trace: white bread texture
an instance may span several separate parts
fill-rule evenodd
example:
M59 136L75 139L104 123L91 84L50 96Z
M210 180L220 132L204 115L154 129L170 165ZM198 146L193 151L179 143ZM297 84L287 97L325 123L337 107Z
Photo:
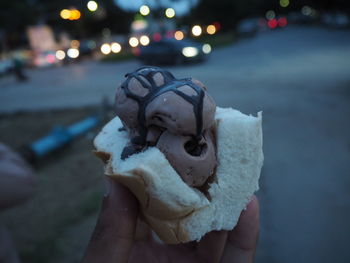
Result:
M216 112L217 153L218 163L215 180L209 187L210 200L200 191L187 185L182 180L161 152L156 147L151 147L143 152L135 154L124 160L120 159L122 151L129 139L126 131L118 131L123 126L118 116L105 125L94 141L97 155L106 161L105 174L113 178L129 188L139 200L143 218L164 242L170 244L183 243L201 239L206 233L216 230L232 230L236 224L241 212L246 206L254 192L258 190L258 182L263 161L262 142L262 119L260 111L257 117L245 115L238 111L230 108L221 108L217 107Z

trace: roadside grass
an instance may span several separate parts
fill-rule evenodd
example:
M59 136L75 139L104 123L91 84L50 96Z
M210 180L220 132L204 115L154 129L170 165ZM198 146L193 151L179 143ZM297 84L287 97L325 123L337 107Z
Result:
M98 133L98 127L85 136L80 137L63 149L54 153L36 164L35 169L38 183L35 195L25 203L1 213L1 221L9 229L23 262L34 263L44 263L79 262L84 252L95 222L95 218L98 212L104 190L103 177L103 163L92 154L93 147L92 138ZM53 129L56 124L65 125L71 124L97 111L96 107L49 111L27 112L5 115L1 115L0 130L0 136L3 142L15 149L37 139ZM62 255L67 259L62 261Z
M63 249L60 243L61 241L60 237L64 231L68 228L77 224L83 220L87 217L97 212L100 206L101 200L102 198L101 191L94 191L89 193L85 199L80 202L76 209L76 212L68 215L59 222L58 223L53 231L52 231L42 240L36 243L34 247L29 250L20 250L20 255L22 259L26 262L46 263L51 259L55 258L64 253Z

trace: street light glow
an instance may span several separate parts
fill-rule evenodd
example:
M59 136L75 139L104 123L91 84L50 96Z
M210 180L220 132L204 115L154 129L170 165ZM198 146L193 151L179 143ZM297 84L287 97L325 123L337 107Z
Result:
M200 36L202 33L202 28L198 25L196 25L192 27L192 34L195 36Z
M150 8L146 5L142 5L139 10L141 14L141 15L146 16L150 13Z
M184 37L184 33L181 31L179 30L175 32L174 36L176 40L182 40Z
M111 52L111 46L107 43L106 43L102 45L100 49L103 54L106 55L110 54Z
M66 55L64 51L62 50L57 50L56 53L56 58L59 60L63 60L64 59Z
M167 8L165 12L166 17L169 18L173 18L175 15L176 14L174 9L172 8Z
M119 53L121 50L121 45L119 43L115 42L111 44L111 49L113 53Z
M77 40L72 40L71 43L71 47L74 48L78 48L80 46L80 42Z
M139 43L138 39L136 37L132 37L129 39L129 43L131 47L137 47Z
M208 34L212 35L216 33L216 29L214 25L208 25L206 30Z
M209 54L211 52L211 48L210 44L205 44L202 46L202 50L205 54Z
M267 10L265 17L266 15L266 19L270 20L274 19L276 15L275 11L271 10L269 10L268 12Z
M81 15L81 12L79 10L75 9L71 10L70 11L70 15L68 19L71 20L76 20L80 19Z
M77 58L79 55L79 50L75 48L71 48L69 49L68 49L67 53L68 57L73 58Z
M93 1L89 1L87 4L87 9L88 7L89 11L93 12L97 10L98 9L98 5L97 2Z
M280 17L277 21L279 26L282 27L283 27L287 26L288 22L286 17Z
M71 11L67 9L63 9L62 11L61 9L60 15L62 19L69 19L69 18L71 15Z
M279 2L281 7L288 7L290 3L290 1L288 0L280 0Z
M306 6L303 6L301 10L302 14L306 16L310 16L313 12L312 8L310 6L304 5Z
M150 40L148 36L144 35L140 37L140 41L141 45L146 46L150 43Z

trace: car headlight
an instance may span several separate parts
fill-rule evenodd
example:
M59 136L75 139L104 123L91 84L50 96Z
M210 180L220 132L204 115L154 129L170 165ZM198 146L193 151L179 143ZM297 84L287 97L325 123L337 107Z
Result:
M68 49L67 53L68 57L75 59L76 58L79 56L79 50L75 48L71 48L69 49Z
M202 50L205 54L209 54L211 52L211 48L210 44L205 44L202 46Z
M198 49L195 47L184 47L182 50L182 54L186 57L193 57L198 55Z

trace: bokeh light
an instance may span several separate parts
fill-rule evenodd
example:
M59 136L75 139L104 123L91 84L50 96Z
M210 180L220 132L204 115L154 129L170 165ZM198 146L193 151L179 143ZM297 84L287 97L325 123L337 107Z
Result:
M56 54L56 58L59 60L63 60L64 59L66 55L64 51L62 50L57 50L55 56Z
M279 2L281 7L288 7L290 3L290 1L288 0L280 0Z
M168 8L165 10L165 14L167 18L173 18L175 15L176 14L174 9L172 8Z
M107 43L104 43L101 47L100 49L103 54L106 55L110 54L111 52L111 45Z
M266 19L270 20L274 19L276 15L275 12L276 11L270 10L268 12L267 10L265 17L266 15Z
M198 55L198 49L195 47L184 47L182 50L182 54L186 57L193 57Z
M184 33L181 31L179 30L175 32L174 36L176 40L182 40L184 37Z
M286 17L282 17L278 19L278 24L280 27L284 27L287 26L288 22Z
M67 9L63 9L62 11L61 9L60 15L62 19L69 19L71 15L71 11Z
M311 7L306 5L302 7L301 12L303 15L308 16L312 15L313 11Z
M111 45L111 51L114 53L118 53L120 52L122 48L120 44L116 42L113 42Z
M145 20L136 20L132 22L131 25L132 30L137 31L144 31L148 26L148 22Z
M147 46L150 42L150 40L148 36L144 35L140 37L140 44L144 46Z
M269 20L267 24L268 24L268 26L272 29L276 28L278 25L278 23L276 19L273 19Z
M55 62L56 60L56 59L55 55L51 54L47 54L46 59L47 62L51 64Z
M75 9L71 10L70 11L70 17L67 19L72 20L76 20L80 19L81 15L81 12L79 10Z
M157 32L153 34L153 40L156 41L160 41L162 38L161 34Z
M98 8L98 4L94 1L89 1L87 4L87 9L88 7L89 11L93 12L97 10Z
M142 5L139 10L139 12L142 14L140 15L147 16L150 12L150 8L146 5Z
M206 29L207 33L211 35L212 35L216 33L216 29L214 25L208 25Z
M74 48L78 48L80 46L80 42L77 40L72 40L71 43L71 47Z
M215 27L217 32L218 31L221 29L221 23L217 22L214 22L213 24Z
M202 28L198 25L196 25L192 27L192 34L195 36L200 36L202 33Z
M132 47L137 47L139 44L139 42L137 38L135 37L131 37L129 40L129 45Z
M67 53L68 57L73 58L77 58L79 55L79 50L75 48L71 48L69 49L68 49Z
M205 54L209 54L211 52L211 48L210 44L204 44L202 48L202 50Z

